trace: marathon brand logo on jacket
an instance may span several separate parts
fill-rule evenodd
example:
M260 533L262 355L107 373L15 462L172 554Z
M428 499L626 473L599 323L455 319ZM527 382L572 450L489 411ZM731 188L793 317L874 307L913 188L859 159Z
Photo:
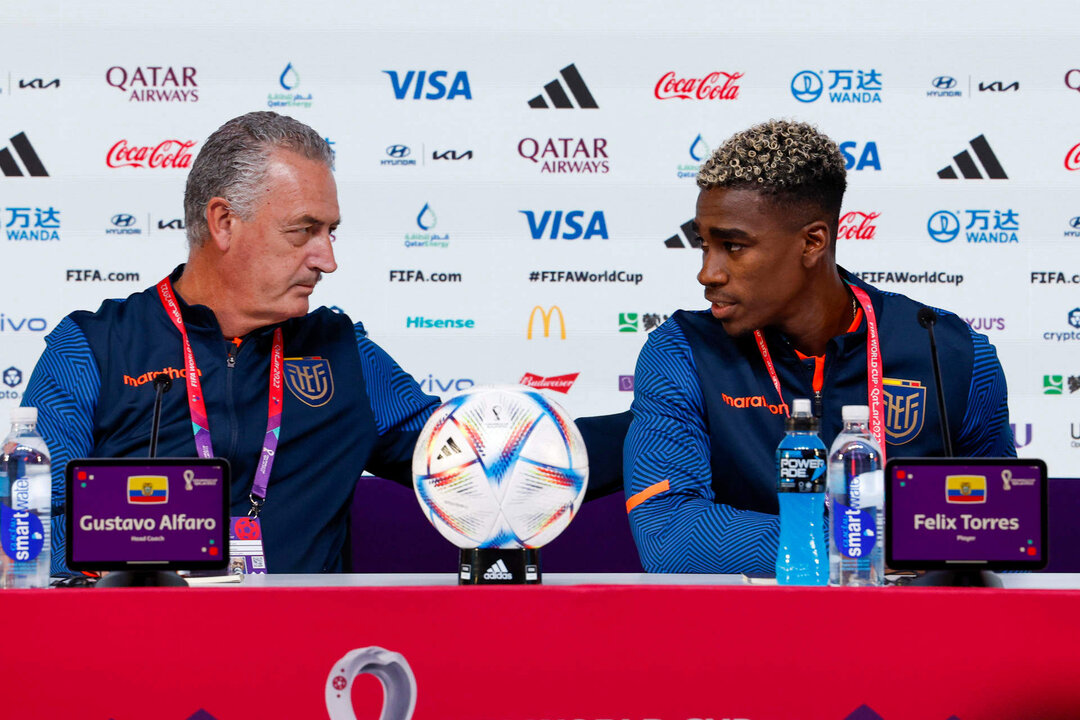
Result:
M159 374L166 374L172 380L182 379L186 378L186 370L182 368L168 367L164 367L159 370L152 370L134 377L127 374L123 374L123 382L124 386L139 387L153 382L154 377ZM199 375L201 378L202 374L200 369Z
M285 380L287 387L298 400L312 407L321 407L330 401L334 392L333 379L329 360L319 357L309 357L307 358L286 358L284 362Z

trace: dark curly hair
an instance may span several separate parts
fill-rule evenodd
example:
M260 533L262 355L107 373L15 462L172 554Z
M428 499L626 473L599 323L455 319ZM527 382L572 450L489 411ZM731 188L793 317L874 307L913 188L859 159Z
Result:
M813 203L829 213L834 222L834 234L846 186L845 160L836 143L809 124L785 120L769 120L734 135L723 143L703 165L697 176L697 185L704 190L719 188L735 188L752 189L771 196L781 204Z

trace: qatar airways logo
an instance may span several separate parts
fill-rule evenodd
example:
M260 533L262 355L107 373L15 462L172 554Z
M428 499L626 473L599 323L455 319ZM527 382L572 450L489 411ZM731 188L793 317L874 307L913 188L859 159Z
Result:
M745 75L741 72L730 73L721 71L714 71L700 78L680 78L673 70L662 76L655 86L654 95L658 100L676 99L691 100L736 100L740 87L737 82Z
M838 239L870 240L875 239L877 228L875 221L880 217L880 213L872 212L851 211L844 214L839 220Z
M107 152L106 165L111 168L129 167L159 169L185 169L190 168L193 158L190 151L197 141L183 141L175 139L164 140L154 146L141 146L129 145L128 140L124 139L115 143Z

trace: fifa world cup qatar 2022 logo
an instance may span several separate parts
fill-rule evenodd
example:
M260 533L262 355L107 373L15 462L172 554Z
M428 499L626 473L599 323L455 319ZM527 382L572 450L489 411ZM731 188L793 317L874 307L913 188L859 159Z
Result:
M335 662L329 672L325 687L325 697L326 707L330 720L356 720L352 697L352 689L355 679L361 675L370 674L376 677L383 686L384 698L379 720L410 720L415 709L417 690L415 678L409 664L403 655L375 646L353 649Z

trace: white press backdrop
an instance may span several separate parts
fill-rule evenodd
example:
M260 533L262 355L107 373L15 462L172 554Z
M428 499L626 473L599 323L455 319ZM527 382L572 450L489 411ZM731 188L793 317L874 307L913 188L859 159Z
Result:
M109 166L114 145L155 148L167 140L200 144L224 119L279 102L334 143L343 220L336 247L340 270L324 280L314 298L365 322L373 338L433 392L474 383L516 383L527 373L546 378L578 374L567 394L554 394L574 415L621 411L631 403L627 380L651 323L678 308L703 307L696 250L665 245L692 216L696 192L691 172L705 151L739 129L772 116L812 121L853 155L845 211L853 236L839 240L840 263L880 286L955 311L991 337L1005 366L1021 455L1046 457L1053 475L1075 476L1080 432L1080 317L1069 318L1080 303L1079 175L1068 157L1080 140L1080 52L1075 4L986 2L953 7L918 1L888 8L849 3L419 3L186 3L183 9L129 2L101 4L42 2L0 9L0 145L11 159L0 179L0 371L0 413L18 402L47 333L65 313L140 290L158 280L187 255L181 219L184 168ZM984 135L1008 179L940 179L937 174ZM571 91L560 70L573 64L598 106L536 109L528 104L554 80ZM669 74L678 81L715 77L719 97L681 99L660 81ZM410 328L408 318L472 320L472 328ZM17 137L24 132L48 175L33 178ZM558 239L549 239L556 216L581 210L581 238L561 219ZM558 306L547 338L538 312L529 339L530 311ZM577 161L576 172L544 172L547 159ZM596 282L558 282L559 272L593 274ZM971 242L983 230L1009 242ZM432 282L434 273L460 274L459 282ZM547 213L542 239L530 227ZM409 247L424 235L434 244Z

